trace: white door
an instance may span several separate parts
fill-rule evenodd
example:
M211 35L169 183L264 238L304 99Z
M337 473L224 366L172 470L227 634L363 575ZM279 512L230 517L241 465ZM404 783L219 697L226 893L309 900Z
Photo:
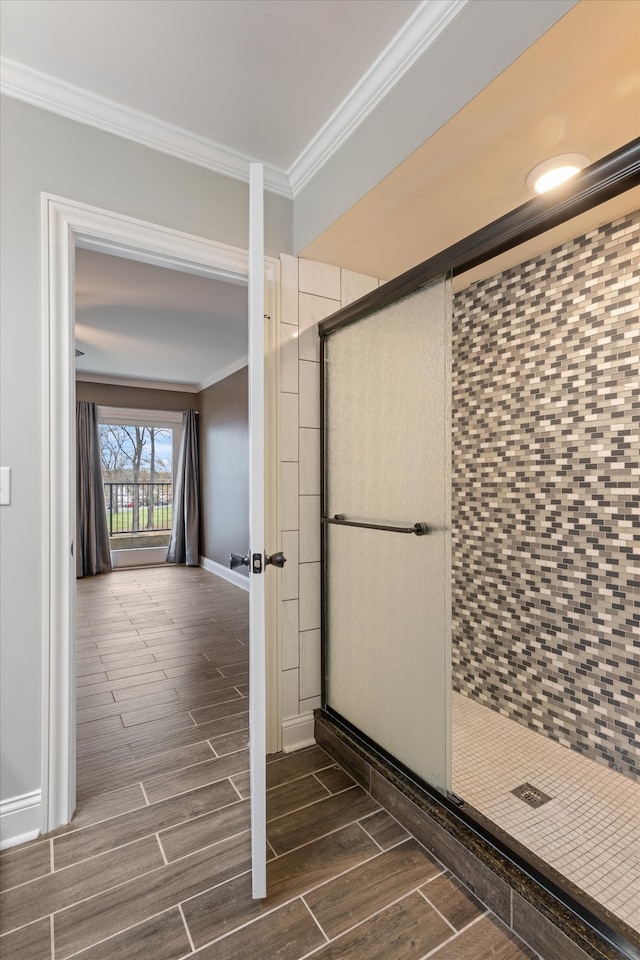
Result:
M265 547L273 548L266 543L265 516L265 492L272 487L266 480L270 468L265 470L265 410L269 405L265 390L265 302L264 293L265 271L263 232L263 169L261 164L250 164L249 292L249 449L250 453L249 516L249 555L231 554L231 567L248 564L250 580L250 751L252 874L252 894L254 899L266 898L266 757L267 735L266 713L267 705L266 618L265 614L266 600L265 577L274 577L274 572L266 569L269 564L280 568L285 561L279 552L267 557ZM274 386L268 383L266 391L271 392ZM275 709L271 692L271 710Z
M264 251L263 224L263 165L251 163L250 168L249 290L249 435L250 457L249 553L250 589L250 750L252 873L252 894L255 899L266 897L266 667L265 644L265 596L264 573L265 533L264 499L265 495L264 408Z

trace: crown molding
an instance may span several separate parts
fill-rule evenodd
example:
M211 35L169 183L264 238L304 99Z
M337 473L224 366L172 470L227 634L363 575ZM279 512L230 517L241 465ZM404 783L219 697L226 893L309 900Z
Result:
M201 382L197 386L197 391L199 392L223 380L247 366L249 361L247 355L235 361L219 371L215 374Z
M223 380L242 369L248 366L248 356L243 356L200 382L194 383L184 383L116 377L100 374L86 373L76 370L76 381L126 387L162 390L190 393L198 393Z
M76 381L110 385L117 386L191 393L197 393L201 388L195 383L191 384L139 379L111 377L112 376L87 373L80 371L76 371Z
M469 2L469 0L423 0L420 5L297 158L288 171L291 194L295 198L300 192L376 108L379 104L445 30Z
M0 92L6 95L81 123L89 125L240 181L249 183L249 165L253 158L183 129L3 57L0 61L1 69ZM264 163L264 187L270 192L291 198L288 176L284 170Z
M139 143L143 145L248 184L250 157L200 136L6 58L0 58L1 69L0 92L38 107ZM424 0L305 148L287 171L264 163L264 186L267 191L292 199L299 193L350 137L471 0Z

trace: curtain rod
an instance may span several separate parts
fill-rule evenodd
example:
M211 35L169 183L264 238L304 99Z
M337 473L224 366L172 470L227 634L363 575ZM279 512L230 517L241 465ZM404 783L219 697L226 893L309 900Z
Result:
M448 273L456 276L547 231L640 184L640 137L596 162L553 191L553 196L548 195L535 198L499 218L333 314L319 324L319 334L322 338L407 295L439 276Z

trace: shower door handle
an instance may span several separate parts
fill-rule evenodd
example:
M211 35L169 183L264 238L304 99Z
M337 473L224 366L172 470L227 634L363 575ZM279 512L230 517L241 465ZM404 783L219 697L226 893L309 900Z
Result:
M417 522L410 526L401 526L382 524L378 524L347 520L343 514L336 514L332 517L322 517L320 521L324 524L333 524L337 525L377 530L422 536L427 535L430 531L428 524L424 522Z

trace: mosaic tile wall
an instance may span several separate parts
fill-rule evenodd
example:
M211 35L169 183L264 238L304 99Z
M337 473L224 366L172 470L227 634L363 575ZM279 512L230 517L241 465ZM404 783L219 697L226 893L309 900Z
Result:
M453 344L453 669L455 690L635 778L640 772L640 217L634 214L605 226L497 276L475 284L455 296Z

